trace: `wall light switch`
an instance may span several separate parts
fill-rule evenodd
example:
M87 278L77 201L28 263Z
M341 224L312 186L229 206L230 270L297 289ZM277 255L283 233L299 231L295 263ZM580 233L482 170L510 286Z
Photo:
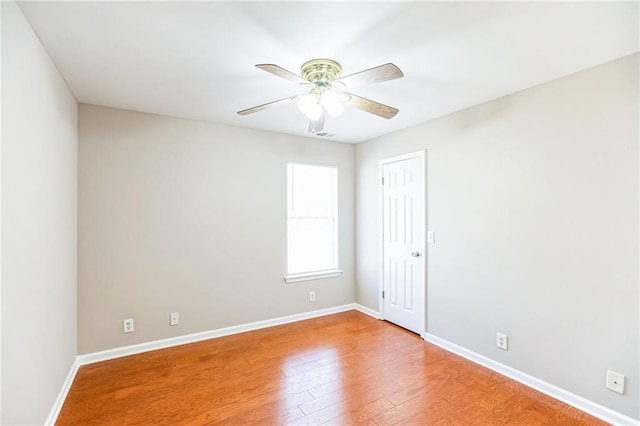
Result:
M435 232L431 231L428 231L427 234L427 243L430 244L434 244L435 242Z

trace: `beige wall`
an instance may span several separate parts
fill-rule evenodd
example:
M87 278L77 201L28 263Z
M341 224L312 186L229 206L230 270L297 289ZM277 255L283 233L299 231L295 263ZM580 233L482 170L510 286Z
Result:
M230 127L207 123L80 104L79 111L79 352L85 353L272 318L354 302L354 225L354 147L350 145ZM339 177L339 260L345 274L337 278L290 284L283 281L286 263L286 161L295 161L337 165ZM135 318L135 333L123 334L121 321L126 318ZM169 327L169 312L180 312L180 326ZM308 302L309 290L316 290L317 302Z
M428 228L436 233L436 244L428 246L427 332L635 418L640 418L638 330L639 323L638 176L638 55L634 55L356 146L357 243L357 302L378 310L378 223L376 214L378 206L378 163L379 159L427 148ZM607 368L628 376L626 395L622 396L604 389ZM506 333L511 340L508 353L495 348L496 332Z
M630 416L640 419L638 350L639 246L638 54L391 135L355 146L93 106L78 105L15 4L2 2L2 209L1 213L2 297L2 423L7 424L42 424L50 410L77 353L85 353L356 302L377 310L378 159L427 148L428 223L438 242L428 250L427 322L428 332ZM342 277L287 285L282 278L285 268L286 161L334 164L339 168L340 265L345 271ZM604 389L604 374L610 368L628 376L626 395L620 396ZM495 349L496 330L510 335L510 352ZM123 318L135 318L136 333L122 334ZM180 311L181 325L169 328L168 313ZM317 291L317 302L308 302L308 290ZM76 243L80 250L76 270Z
M2 237L1 242L2 266L2 423L8 425L43 424L60 391L77 353L76 291L77 199L77 103L34 33L14 2L2 2Z

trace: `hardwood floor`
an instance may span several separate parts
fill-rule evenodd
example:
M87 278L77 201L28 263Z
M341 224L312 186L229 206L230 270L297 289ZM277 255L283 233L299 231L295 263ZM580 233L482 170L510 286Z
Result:
M376 320L356 311L343 313L88 365L80 368L58 419L57 425L198 425L221 424L242 425L255 424L336 425L360 423L373 425L414 424L447 425L599 425L604 423L578 410L426 342L415 335L385 322Z

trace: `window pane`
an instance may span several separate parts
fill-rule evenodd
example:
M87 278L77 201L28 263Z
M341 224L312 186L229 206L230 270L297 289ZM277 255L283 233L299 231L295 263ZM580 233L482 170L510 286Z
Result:
M337 171L336 167L315 166L289 163L288 168L288 274L325 270L337 268Z
M334 256L333 249L333 226L331 219L315 218L289 219L289 273L296 273L330 269L334 267L333 260Z
M293 202L291 214L297 216L330 216L332 209L332 185L331 172L335 171L334 169L323 167L298 165L294 165L293 174Z

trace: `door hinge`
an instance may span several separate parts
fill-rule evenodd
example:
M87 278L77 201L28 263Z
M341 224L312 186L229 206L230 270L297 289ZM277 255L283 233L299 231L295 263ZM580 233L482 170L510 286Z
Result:
M384 184L384 177L381 178L382 184L383 186Z
M382 295L383 300L385 297L385 293L383 290Z

